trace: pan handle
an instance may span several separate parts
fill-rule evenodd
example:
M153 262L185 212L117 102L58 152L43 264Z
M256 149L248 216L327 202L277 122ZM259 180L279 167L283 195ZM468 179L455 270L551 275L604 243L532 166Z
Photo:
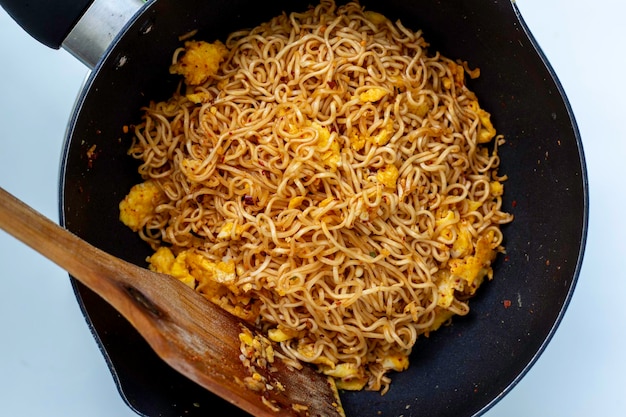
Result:
M64 48L90 68L94 68L115 37L125 25L144 4L147 0L58 0L54 1L46 0L0 0L0 4L15 21L27 32L38 41L47 46L54 49Z
M65 0L55 1L39 0L35 1L13 0L0 0L0 4L13 19L27 32L37 40L47 46L55 49L59 49L63 41L73 27L94 0Z

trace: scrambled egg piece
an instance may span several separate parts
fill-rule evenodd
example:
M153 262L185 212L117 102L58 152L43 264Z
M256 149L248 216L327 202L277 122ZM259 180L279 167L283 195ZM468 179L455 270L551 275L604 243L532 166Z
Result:
M401 354L397 354L388 356L383 359L382 364L383 368L396 371L401 372L409 368L409 360L408 356Z
M408 107L411 112L419 117L425 117L432 109L434 105L435 104L429 101L424 101L418 104L414 104L410 103Z
M136 185L132 187L128 195L119 203L120 219L124 224L136 232L143 227L147 218L152 214L162 198L162 193L157 184L150 180Z
M367 139L365 136L357 134L358 133L353 133L351 137L350 138L350 143L352 148L356 151L358 151L362 149L365 145L367 141Z
M373 137L373 141L376 145L383 146L387 144L393 135L394 131L393 127L393 123L390 119L380 129L378 134Z
M378 133L372 136L366 135L360 135L354 131L350 138L350 144L353 150L358 151L362 149L368 141L369 142L375 145L382 146L386 145L392 137L394 132L393 121L389 120L379 129Z
M301 133L303 128L311 127L317 132L317 141L315 145L319 151L319 157L323 165L333 171L336 171L337 167L341 165L341 157L340 146L337 140L337 137L332 135L328 128L310 120L306 120L303 122L295 122L289 123L289 133L296 134ZM283 110L278 113L281 117L286 114Z
M451 234L450 228L455 230L456 236L451 249L451 258L448 262L448 269L441 270L435 275L438 289L438 306L444 309L449 308L455 300L457 292L472 295L482 283L485 277L491 279L493 274L491 263L495 257L496 252L492 245L494 235L492 231L478 238L475 248L472 244L472 236L467 225L462 221L447 226L444 230ZM442 222L451 220L449 214L438 221ZM437 327L444 321L438 320Z
M198 92L196 93L190 93L185 95L186 98L195 104L199 104L204 103L211 101L212 97L210 93L204 92Z
M306 197L300 196L298 196L291 199L290 200L288 206L289 209L294 209L300 207L303 202L304 202L305 198Z
M377 171L376 176L378 183L382 184L388 188L395 189L399 175L399 172L396 166L392 164L385 166L382 170Z
M375 102L381 99L389 93L388 91L382 88L377 87L373 87L364 92L359 95L359 99L362 103Z
M316 123L312 123L312 127L318 132L318 137L317 146L322 149L321 159L325 166L335 171L341 162L340 150L339 143L331 137L330 131L326 128Z
M228 50L224 44L219 41L212 43L201 41L187 41L185 44L185 53L178 59L176 63L170 66L170 74L176 74L183 75L188 85L201 85L217 73L220 64L228 53Z
M436 218L435 223L435 236L440 236L447 240L451 240L453 237L453 229L456 222L457 224L457 216L454 211L442 209L438 209L435 214Z
M457 258L463 257L467 256L471 254L473 250L472 241L472 236L467 226L462 224L465 222L463 220L460 225L456 226L457 232L456 238L453 243L451 253L452 257Z
M464 67L453 62L448 62L448 66L450 70L452 75L452 79L446 77L442 80L444 88L449 89L451 88L453 83L458 86L463 86L465 83L465 71Z
M497 181L493 181L491 182L490 183L490 191L491 195L496 196L502 196L503 194L503 184Z
M176 258L171 250L165 247L160 247L152 256L148 258L149 265L149 269L161 273L171 275L193 289L195 289L196 284L196 280L189 272L184 263L184 257Z
M438 295L437 305L445 309L450 307L455 299L455 292L464 290L464 284L459 277L457 277L447 271L442 271L438 276Z
M180 280L192 288L195 288L196 283L202 283L209 279L219 283L227 283L235 280L235 264L233 260L223 261L215 263L200 254L190 250L181 252L175 257L169 248L165 247L160 247L152 256L148 258L150 269L159 272L171 275Z
M496 131L490 119L490 113L480 108L477 101L470 101L470 108L475 111L479 118L481 125L478 132L478 143L487 143L495 137Z
M365 386L367 382L367 379L364 375L362 370L354 363L340 363L338 364L320 365L319 367L320 371L326 375L334 378L338 389L355 391L362 390Z
M482 202L478 201L470 200L471 199L466 199L468 206L468 211L475 211L479 209L482 205Z
M363 389L367 383L367 379L363 378L353 378L349 379L336 379L335 382L338 389L349 391L359 391Z
M377 25L385 23L388 19L383 15L379 13L371 11L365 11L364 14L367 19L371 22Z
M229 238L233 238L235 239L239 237L244 230L244 225L239 225L235 226L234 222L228 222L223 225L218 234L216 238L224 239Z
M195 159L187 158L182 158L182 159L179 165L180 169L183 173L190 181L194 181L195 175L197 175L200 170L201 172L202 164L203 166L203 161Z
M435 318L433 322L430 327L424 330L423 332L427 337L431 331L432 332L437 330L449 320L456 314L449 310L445 309L438 306L434 308L436 313Z
M160 247L148 260L150 270L170 275L199 292L206 298L213 302L232 314L245 320L250 321L255 320L259 313L259 306L253 303L252 298L241 293L234 283L236 276L236 265L232 259L218 262L213 262L200 253L190 250L181 251L176 257L168 247Z
M491 280L493 272L490 266L496 255L495 250L490 246L493 239L493 232L489 232L477 240L474 255L467 256L461 259L452 259L449 261L450 271L452 275L462 278L469 286L469 293L473 294L477 287L481 284L484 277L487 276Z
M299 336L299 332L294 330L280 327L268 330L268 338L273 341L278 343L286 341L294 338Z

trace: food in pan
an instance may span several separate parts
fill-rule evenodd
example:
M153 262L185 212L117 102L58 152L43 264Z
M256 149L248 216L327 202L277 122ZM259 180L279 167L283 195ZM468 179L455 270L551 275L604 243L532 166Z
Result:
M391 371L406 370L415 339L436 330L455 315L468 314L468 300L493 273L491 265L498 252L504 252L501 226L513 218L501 208L504 177L498 174L498 147L502 141L474 93L466 85L466 78L479 76L478 70L430 51L423 35L352 2L339 7L332 1L325 0L301 13L283 14L255 28L233 32L223 43L188 40L174 55L170 71L183 77L180 87L168 101L150 103L134 130L129 154L140 161L139 171L145 181L132 188L120 206L120 219L151 245L155 252L148 260L151 269L172 275L220 306L263 330L295 364L308 361L336 380L339 389L388 391Z

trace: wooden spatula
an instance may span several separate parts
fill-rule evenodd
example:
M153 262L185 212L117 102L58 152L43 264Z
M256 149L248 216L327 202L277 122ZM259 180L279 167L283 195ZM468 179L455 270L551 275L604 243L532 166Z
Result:
M60 266L107 301L131 323L165 362L192 380L244 410L256 416L339 416L344 414L331 381L308 366L297 371L277 358L263 367L268 358L263 356L266 352L254 352L253 343L242 357L240 336L247 327L242 321L216 306L182 283L168 276L152 272L119 259L98 249L57 225L0 188L0 227ZM260 355L266 360L246 362L247 353ZM261 336L248 329L258 341Z

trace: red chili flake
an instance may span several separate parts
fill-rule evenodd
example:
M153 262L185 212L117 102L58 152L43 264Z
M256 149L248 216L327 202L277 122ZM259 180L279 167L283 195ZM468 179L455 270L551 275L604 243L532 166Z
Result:
M508 255L507 254L504 258L504 261L507 262L510 260L510 256Z
M513 200L511 206L512 204L513 209L514 208L517 206L517 201L515 200Z
M508 309L512 304L511 300L504 300L503 303L505 309Z

